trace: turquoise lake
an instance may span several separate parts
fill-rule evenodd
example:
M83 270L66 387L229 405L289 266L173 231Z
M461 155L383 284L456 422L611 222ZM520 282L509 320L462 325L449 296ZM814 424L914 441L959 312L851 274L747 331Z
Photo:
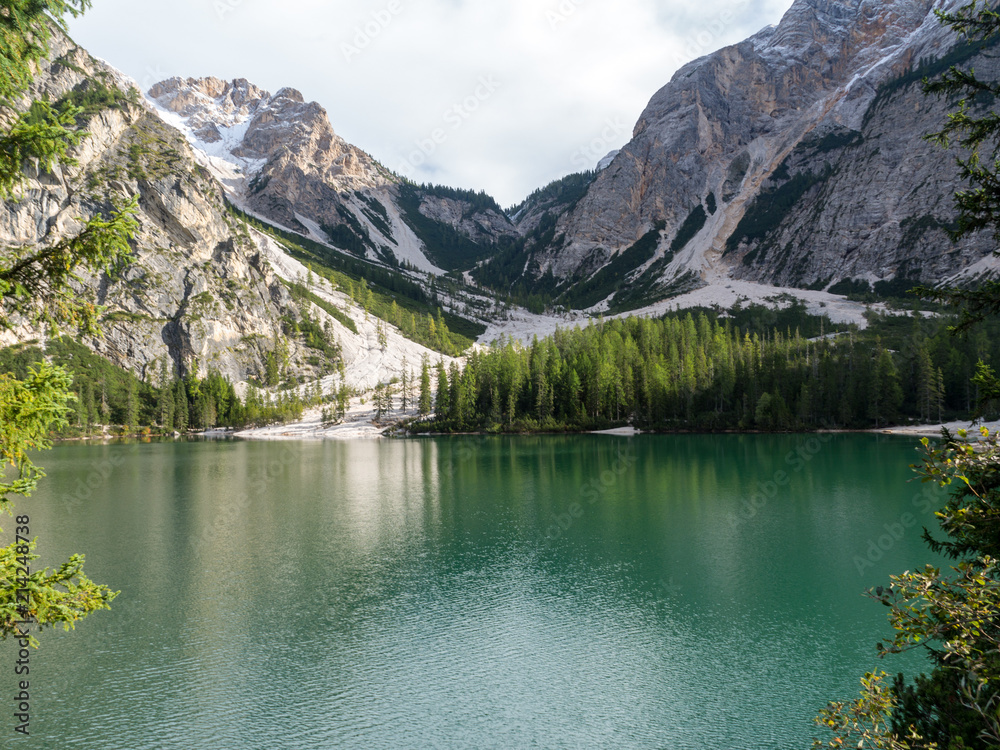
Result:
M934 561L921 538L943 496L913 479L915 439L859 433L855 435L757 435L466 437L339 443L190 442L59 447L39 457L48 474L36 496L18 501L16 513L28 513L44 564L55 565L74 552L85 552L89 576L122 592L111 611L95 614L71 632L46 631L31 658L31 738L18 738L8 717L2 747L98 750L577 748L664 748L671 750L806 748L818 733L811 720L828 700L856 697L864 671L920 668L921 658L878 660L874 644L890 634L885 608L862 596L865 589L886 583L889 575ZM0 644L0 694L14 695L15 643Z

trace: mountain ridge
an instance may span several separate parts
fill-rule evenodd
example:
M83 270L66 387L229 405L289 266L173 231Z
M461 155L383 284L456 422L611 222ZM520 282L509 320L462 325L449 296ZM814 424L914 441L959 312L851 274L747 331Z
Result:
M548 242L523 252L521 283L528 288L551 288L557 302L613 262L662 221L664 225L653 257L626 271L633 283L650 288L648 296L631 303L651 303L685 278L696 284L715 283L719 275L790 287L832 287L844 279L885 280L909 274L916 280L936 284L981 263L993 248L984 238L967 238L954 253L944 229L955 216L954 209L943 205L961 185L952 155L923 141L923 136L945 121L945 107L918 94L903 103L878 100L880 87L912 70L918 59L946 56L956 39L932 14L942 3L797 0L777 26L683 66L651 99L636 124L632 139L594 180L582 198L556 218L556 228ZM903 142L889 158L870 148L873 166L853 165L853 175L835 197L845 208L830 215L858 217L852 225L838 227L839 240L833 244L802 228L830 196L820 194L825 161L838 161L852 145L850 138L837 145L830 138L864 127L892 131L887 141ZM786 161L809 138L825 147L812 161L801 160L800 171L815 177L765 237L727 250L727 243L749 212L766 213L772 194L764 192L794 178L781 179ZM879 178L893 180L893 190L913 188L873 218L859 204ZM920 204L930 201L935 208L935 220L923 220L927 237L913 248L900 248L902 222L921 223ZM904 174L923 159L934 189L918 190L922 182ZM952 254L950 262L916 263L936 246L938 255ZM697 229L678 248L674 242L694 221ZM788 253L761 253L763 240ZM907 116L906 107L922 112L920 119ZM883 236L869 241L876 228Z
M70 153L76 163L48 172L30 164L19 199L6 201L0 211L0 245L48 245L79 230L79 219L108 212L114 203L138 196L138 230L132 241L133 253L125 265L114 272L85 276L75 291L104 309L102 336L78 338L89 348L150 383L166 372L175 377L217 372L243 387L248 383L271 385L268 362L281 362L277 369L285 383L321 380L329 390L335 378L363 391L397 374L404 356L415 366L423 356L441 356L403 335L400 328L372 317L352 295L319 277L311 281L311 271L265 234L245 225L228 207L224 190L183 136L142 101L130 79L92 56L61 32L53 34L50 57L42 61L30 89L7 113L25 110L33 100L46 99L58 108L71 103L84 105L76 126L88 133ZM46 333L16 322L15 330L0 333L0 345L46 340ZM365 286L368 304L374 294Z
M308 316L329 327L343 352L383 348L369 343L346 345L356 335L337 316L288 292L304 279L275 273L277 257L265 235L242 225L246 215L299 238L300 277L313 262L351 269L350 294L321 282L310 292L367 324L363 277L388 280L379 293L411 310L388 317L413 329L416 310L498 335L521 334L587 319L583 315L528 317L508 306L513 298L542 310L658 314L678 305L724 304L790 293L816 308L838 309L852 284L900 285L993 273L992 245L982 237L942 251L955 212L949 203L958 183L951 155L922 138L943 115L944 104L923 98L915 77L932 58L979 63L982 50L957 48L930 13L939 3L797 1L779 25L684 66L649 101L627 146L602 160L601 169L565 177L529 195L509 216L487 194L403 181L335 133L325 109L288 87L272 94L244 79L169 79L152 87L147 105L128 99L129 80L64 39L30 91L32 97L95 99L76 172L33 175L25 199L0 213L0 233L7 244L42 243L73 229L71 218L103 209L111 195L140 194L141 225L136 262L118 278L93 278L82 292L112 307L108 337L88 344L138 373L149 373L166 357L179 373L210 366L239 381L262 378L267 357L287 338L291 372L298 378L324 377L336 363L318 358L295 332ZM865 188L885 184L877 196Z

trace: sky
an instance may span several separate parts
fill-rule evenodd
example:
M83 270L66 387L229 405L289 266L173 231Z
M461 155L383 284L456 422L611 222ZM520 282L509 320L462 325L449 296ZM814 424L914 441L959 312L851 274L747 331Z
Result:
M409 179L489 192L504 208L518 203L533 190L567 174L593 168L604 155L628 142L635 124L649 100L685 62L743 39L780 19L792 0L389 0L95 0L92 9L70 24L70 34L81 45L138 81L143 90L170 76L244 78L273 93L289 85L326 108L336 133Z

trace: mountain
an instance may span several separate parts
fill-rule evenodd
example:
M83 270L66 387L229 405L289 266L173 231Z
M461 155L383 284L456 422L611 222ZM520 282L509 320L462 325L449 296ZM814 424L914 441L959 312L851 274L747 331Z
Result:
M211 366L239 380L263 371L264 353L255 342L272 340L276 325L291 300L259 253L233 231L224 208L221 188L197 163L183 138L146 109L121 75L58 33L22 107L32 99L46 98L58 104L73 103L84 107L77 124L89 134L73 154L78 166L50 174L34 169L17 202L7 201L0 210L0 242L7 246L52 243L79 230L78 218L108 211L114 201L138 194L140 230L135 238L135 260L116 275L93 279L79 291L101 305L110 305L104 337L87 342L92 348L143 376L156 372L164 358L181 370L197 361L203 369Z
M126 78L59 34L20 110L34 98L82 105L79 125L90 134L75 151L77 166L49 174L34 168L21 196L0 208L0 244L7 246L50 243L78 230L79 220L110 209L114 201L138 194L140 227L132 263L114 274L87 279L78 292L107 307L106 335L87 344L142 377L152 377L166 361L178 374L215 369L237 381L265 380L268 361L281 358L288 379L314 379L342 368L347 381L367 388L427 354L453 353L480 335L549 330L560 321L511 314L496 298L516 298L537 311L552 306L615 312L665 304L708 304L721 298L698 288L768 295L787 289L820 305L844 302L835 293L870 289L888 295L912 285L993 273L992 241L982 236L951 245L946 232L956 218L951 196L961 185L953 155L923 138L943 122L949 103L924 97L919 80L957 62L1000 77L994 51L957 42L935 19L931 0L797 0L778 26L684 66L649 102L626 145L589 172L564 177L505 213L486 193L406 182L336 134L324 109L288 87L273 95L245 80L170 79L154 86L145 101ZM0 343L38 337L26 329Z
M318 379L339 371L344 381L364 390L399 373L404 360L415 366L423 355L440 356L412 340L420 337L414 318L429 318L438 308L422 289L387 271L379 277L371 264L352 277L345 272L332 281L316 275L289 253L303 251L287 239L250 228L227 203L226 188L204 164L210 157L192 149L184 135L161 118L126 77L89 54L58 31L28 93L12 107L23 112L36 99L83 107L76 125L88 134L71 153L77 164L50 173L29 164L27 181L17 200L6 200L0 210L0 247L50 244L80 231L80 220L108 212L116 204L138 195L138 228L130 261L116 272L83 279L77 293L104 307L103 336L82 340L88 347L144 379L157 380L163 367L178 375L216 371L236 382L268 381L268 360L278 360L286 380ZM314 183L297 173L299 158L288 154L310 150L314 173L345 191L386 184L369 158L323 131L324 116L287 89L270 98L248 85L190 93L193 102L215 90L229 117L229 127L203 118L198 135L221 150L243 123L241 159L249 172L271 174L307 189ZM407 333L368 314L376 307L389 307L387 287L393 287L401 305L398 322L413 329ZM0 336L0 346L44 337L42 332L23 327ZM299 200L292 194L273 198L277 212ZM299 114L294 124L273 118L275 109ZM442 329L442 314L438 313L439 348L454 347ZM256 195L262 207L272 194L263 189Z
M438 275L450 270L467 270L488 253L499 238L517 236L516 229L494 200L473 192L408 184L381 166L374 158L336 135L325 110L315 102L306 103L299 91L286 87L273 95L242 79L226 82L214 78L188 79L173 78L154 85L147 94L166 120L185 133L193 146L207 156L205 163L226 187L229 199L241 208L264 219L356 256L391 266L401 265Z
M923 96L920 80L955 63L972 66L983 75L1000 75L994 54L977 45L959 45L932 12L943 4L929 0L797 0L776 27L683 66L651 100L635 126L632 138L574 201L542 212L549 230L481 268L478 276L545 293L573 307L587 307L606 299L613 309L635 308L699 286L728 284L736 278L783 287L844 290L881 282L880 288L905 289L916 281L933 283L992 270L992 243L988 237L967 238L953 247L946 232L957 216L951 197L962 185L952 153L926 141L924 135L942 127L949 103Z
M963 45L935 18L935 0L796 0L778 25L684 66L650 101L637 122L630 143L601 160L593 172L571 175L535 192L506 214L485 194L409 183L384 169L375 159L336 136L325 111L290 88L273 96L244 80L170 79L154 86L148 94L167 119L182 129L227 190L228 199L251 214L369 262L437 275L452 271L537 310L552 306L617 312L647 307L704 287L759 290L792 289L898 295L916 283L936 283L993 273L992 244L987 237L971 237L953 246L947 234L957 215L951 197L962 185L952 154L924 139L944 122L949 103L923 96L920 80L958 62L1000 75L991 53L977 45ZM683 299L713 300L709 293Z

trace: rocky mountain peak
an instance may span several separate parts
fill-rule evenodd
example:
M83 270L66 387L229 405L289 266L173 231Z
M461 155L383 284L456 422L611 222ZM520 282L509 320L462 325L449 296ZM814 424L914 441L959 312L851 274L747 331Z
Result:
M376 262L408 266L439 274L444 266L471 264L498 238L516 235L516 230L498 208L482 203L473 193L445 190L443 196L415 189L401 199L398 179L367 154L335 133L326 111L318 102L308 101L299 90L285 86L273 95L242 79L229 82L207 79L169 79L151 88L147 96L163 117L186 134L193 147L207 156L203 161L225 187L230 201L254 215L318 241ZM413 225L420 227L420 236L414 233Z
M971 240L951 249L945 229L955 220L950 198L961 185L952 156L923 138L943 123L948 103L925 98L919 85L923 72L938 74L937 66L958 61L993 74L995 55L956 45L956 36L939 22L933 11L956 7L961 0L796 0L779 23L745 40L686 64L651 99L637 122L631 141L594 177L585 194L557 219L555 229L524 260L525 273L542 280L552 274L560 288L595 279L610 263L626 282L643 290L630 298L648 303L697 285L724 284L733 277L786 286L832 289L849 280L934 282L979 264L989 244Z
M185 79L173 78L152 86L147 96L165 118L185 133L192 145L210 157L207 165L228 189L232 199L251 210L289 227L299 227L296 212L313 214L305 209L311 201L328 201L338 193L377 188L392 182L391 177L366 153L335 134L325 109L316 102L307 102L300 91L285 86L274 95L244 79L223 82L215 78ZM334 208L313 213L333 221L335 216L325 217Z
M859 68L876 63L908 40L911 35L923 26L936 2L932 0L798 0L788 11L760 50L764 56L790 57L803 64L812 63L830 81L847 71L860 72Z
M196 79L175 77L154 85L147 94L160 107L185 119L192 130L198 132L201 140L208 143L217 143L222 137L219 128L230 128L251 118L270 97L269 93L257 87L245 79L238 79L228 82L212 77Z
M288 87L284 87L278 91L274 98L274 101L278 101L284 99L297 103L304 103L304 98L301 92L296 89Z

